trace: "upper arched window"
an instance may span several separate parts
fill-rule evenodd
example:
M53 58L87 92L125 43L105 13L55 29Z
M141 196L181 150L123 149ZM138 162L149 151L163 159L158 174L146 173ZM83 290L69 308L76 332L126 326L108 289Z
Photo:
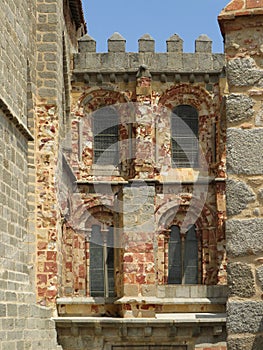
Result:
M178 105L173 111L171 118L171 135L172 161L173 167L184 168L193 168L198 166L198 150L199 146L198 139L198 112L193 106L187 105Z
M116 111L113 107L105 107L100 109L93 113L93 163L101 165L118 165L119 161L119 151L118 147L119 133L119 120L118 115Z

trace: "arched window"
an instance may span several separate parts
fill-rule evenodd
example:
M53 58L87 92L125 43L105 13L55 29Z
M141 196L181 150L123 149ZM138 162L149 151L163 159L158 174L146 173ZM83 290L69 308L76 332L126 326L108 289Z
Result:
M198 166L198 124L198 114L197 110L193 107L189 105L178 105L173 111L171 118L171 137L172 159L172 163L174 167L183 168L193 168Z
M114 231L113 227L109 227L107 231L102 232L100 225L93 225L91 235L89 250L90 258L90 267L89 271L90 285L90 295L95 297L99 296L104 297L114 296L114 292L115 288L114 284Z
M196 229L194 224L188 230L185 235L182 235L178 226L172 226L169 240L168 245L168 284L198 284L198 241L196 235Z
M113 107L105 107L100 109L93 113L93 155L94 153L93 161L95 164L104 165L118 165L119 161L119 152L118 148L119 132L119 120L118 115L116 111Z

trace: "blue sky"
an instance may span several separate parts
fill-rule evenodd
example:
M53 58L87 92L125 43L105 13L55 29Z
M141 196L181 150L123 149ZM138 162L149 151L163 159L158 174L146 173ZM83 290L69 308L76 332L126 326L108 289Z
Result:
M97 42L97 52L107 52L107 39L116 31L126 38L126 51L137 52L138 48L138 40L143 34L148 33L156 40L156 52L166 52L166 40L172 35L176 33L184 40L184 52L194 52L194 42L197 37L202 34L206 34L213 40L213 52L223 52L223 43L219 28L217 21L217 16L231 0L143 0L82 0L84 11L89 33Z

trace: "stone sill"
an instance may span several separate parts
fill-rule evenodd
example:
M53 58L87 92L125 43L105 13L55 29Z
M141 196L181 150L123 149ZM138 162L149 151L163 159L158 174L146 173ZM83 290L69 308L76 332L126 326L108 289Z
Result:
M125 318L103 317L58 317L52 318L56 323L65 324L96 324L100 323L105 324L113 324L111 323L120 324L140 324L145 325L146 322L148 326L156 324L180 324L195 323L200 324L207 323L205 324L218 323L226 323L226 314L222 313L179 313L177 314L157 314L155 318L151 319L147 318Z
M114 304L116 298L112 298L96 297L60 297L62 298L57 298L56 303L58 305L70 305L68 304L76 305L81 304L86 305L90 304L99 305L110 304Z
M228 291L228 287L225 285L214 285L210 286L202 285L159 285L157 288L157 297L162 299L163 298L175 298L182 299L180 298L189 299L193 299L193 300L202 298L203 299L207 299L211 300L216 299L227 299Z
M216 298L168 298L146 297L123 297L119 299L103 298L81 297L79 298L65 297L62 298L58 298L56 302L58 306L59 305L88 305L92 304L96 305L115 304L133 304L137 303L142 304L168 305L197 305L201 304L204 305L219 304L221 305L226 303L226 297Z
M110 180L112 179L106 180L80 180L76 181L76 184L79 185L120 185L127 184L130 182L121 179L120 177L120 181Z
M201 305L207 304L205 305L216 304L225 304L226 302L226 298L167 298L147 297L123 297L115 301L115 304L132 304L136 303L145 304L166 305L196 305L203 304Z

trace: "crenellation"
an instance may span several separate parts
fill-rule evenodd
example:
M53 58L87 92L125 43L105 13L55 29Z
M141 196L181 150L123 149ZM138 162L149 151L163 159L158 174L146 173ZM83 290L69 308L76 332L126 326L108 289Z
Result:
M123 37L122 35L117 32L115 32L108 40L108 52L118 52L116 53L125 52L126 50L126 41Z
M154 53L155 51L155 41L151 36L150 34L144 34L140 39L139 37L138 44L138 51L141 52L150 52Z
M166 43L167 47L167 52L183 52L183 41L180 37L179 35L175 34L168 39L167 39Z
M78 47L80 53L82 54L88 52L96 52L96 42L90 35L86 34L79 39L78 44L79 44Z
M212 52L212 40L205 34L201 34L195 41L195 52L210 53Z

